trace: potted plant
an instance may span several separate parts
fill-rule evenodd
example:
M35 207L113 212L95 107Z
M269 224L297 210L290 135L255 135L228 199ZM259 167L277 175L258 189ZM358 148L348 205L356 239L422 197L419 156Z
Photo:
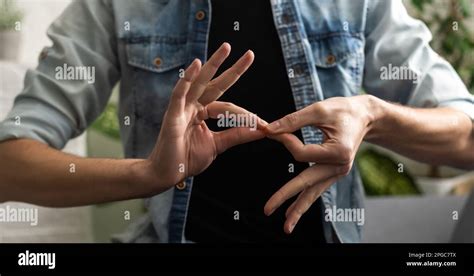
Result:
M14 1L10 0L1 0L0 3L0 60L16 60L18 56L19 50L21 25L21 21L23 17L23 13L19 10Z

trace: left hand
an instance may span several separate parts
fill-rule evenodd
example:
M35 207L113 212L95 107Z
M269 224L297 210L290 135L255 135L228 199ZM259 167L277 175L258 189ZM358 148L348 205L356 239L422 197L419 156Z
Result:
M270 215L283 203L294 196L300 194L286 212L286 221L284 225L284 231L290 234L301 217L327 188L339 179L350 172L358 148L369 130L373 119L369 111L370 96L363 95L361 96L332 98L316 103L282 118L266 126L267 136L283 143L297 161L304 162L312 162L317 163L306 169L278 190L267 202L264 208L265 215ZM306 126L313 126L319 128L324 133L324 140L322 144L304 144L292 133Z

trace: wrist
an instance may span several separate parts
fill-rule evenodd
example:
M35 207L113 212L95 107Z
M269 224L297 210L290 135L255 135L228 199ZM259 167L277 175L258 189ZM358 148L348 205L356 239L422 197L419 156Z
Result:
M364 99L366 110L368 124L367 125L367 130L366 134L365 139L369 141L375 139L379 134L381 130L385 120L387 112L386 102L374 96L370 95L364 95Z
M147 159L139 159L130 166L130 173L132 180L133 185L137 185L138 192L141 197L147 197L158 194L166 189L164 184L155 172L155 170L151 161Z

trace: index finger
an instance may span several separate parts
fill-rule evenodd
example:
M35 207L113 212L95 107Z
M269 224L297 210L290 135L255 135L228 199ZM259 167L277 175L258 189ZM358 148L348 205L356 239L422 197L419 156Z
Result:
M286 132L291 133L302 128L306 126L311 125L315 122L315 117L313 109L314 109L312 105L304 108L295 112L289 114L280 119L277 120L269 124L266 128L267 132L273 134L277 134Z
M213 77L226 58L230 55L231 47L229 43L223 43L220 47L202 67L200 72L191 86L190 91L187 98L188 101L195 101L199 99L202 95L207 87L208 83Z
M234 65L219 76L211 81L203 94L199 100L202 105L206 105L216 100L234 84L247 70L253 62L254 58L254 53L249 49Z
M183 78L179 79L173 91L169 102L168 111L171 116L178 116L183 111L185 104L185 98L187 94L194 79L199 72L201 65L200 61L197 59L195 59L186 70Z

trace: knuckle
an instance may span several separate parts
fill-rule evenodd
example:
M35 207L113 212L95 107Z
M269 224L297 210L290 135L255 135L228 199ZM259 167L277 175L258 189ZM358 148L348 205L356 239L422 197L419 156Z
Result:
M195 105L196 109L198 114L207 113L207 107L198 102L196 102Z
M344 106L351 106L352 104L352 100L346 97L335 97L334 99L341 102Z
M207 87L208 90L211 91L212 91L218 94L221 94L225 91L219 87L220 86L214 83L209 83Z
M216 70L216 72L219 68L221 64L220 65L219 61L211 58L208 62L208 64L211 68L212 70Z
M296 179L298 183L300 183L303 188L307 188L312 185L311 184L311 183L307 177L301 174L297 176L296 175Z
M312 199L315 198L316 195L311 195L308 199L308 200L303 203L302 212L303 210L302 214L307 212L306 211L311 207L315 200Z
M349 145L345 144L341 144L338 148L337 153L340 160L340 163L345 164L351 163L353 159L353 154L352 147Z
M230 74L231 78L236 79L240 78L242 74L236 69L232 69L234 70L230 70Z
M331 115L328 107L324 102L324 101L316 103L312 107L315 113L316 111L320 116L325 118Z
M341 175L346 176L350 173L352 166L351 162L346 164L342 165L338 167L338 174Z
M279 189L275 194L275 196L276 202L280 202L281 201L285 198L285 192L281 189Z
M295 207L292 211L289 217L291 221L294 221L294 224L297 224L298 222L304 214L304 210L300 207Z
M294 215L295 215L294 217L296 220L300 218L303 214L304 212L302 207L299 206L295 208L294 211Z
M296 124L298 120L298 116L296 114L292 113L293 114L289 114L284 117L284 121L290 126L292 126Z
M230 102L222 102L222 103L224 107L224 108L229 109L233 109L237 106L236 105Z
M307 207L308 210L311 206L311 205L315 203L318 198L319 198L320 194L319 192L313 192L310 197L310 201Z

